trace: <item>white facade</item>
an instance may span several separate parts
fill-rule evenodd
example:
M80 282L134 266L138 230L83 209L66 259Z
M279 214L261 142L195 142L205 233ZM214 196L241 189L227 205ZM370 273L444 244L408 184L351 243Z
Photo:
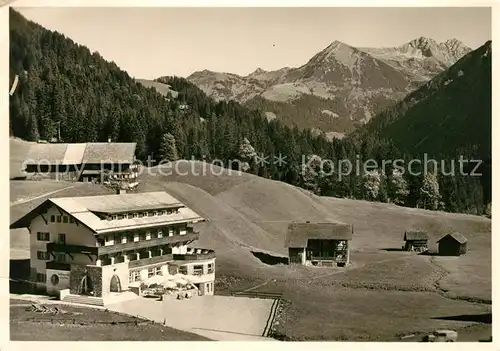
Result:
M188 227L189 219L179 221L179 216L186 214L191 217L196 214L185 208L171 214L160 210L136 210L147 214L142 217L149 222L142 226L135 223L133 229L107 229L105 234L100 234L88 224L83 224L80 210L70 213L60 208L60 203L68 202L69 198L58 198L53 201L49 200L33 211L33 215L19 220L16 225L28 227L30 233L31 279L37 288L45 290L51 294L57 294L63 290L71 290L71 294L82 290L87 278L91 279L98 297L128 289L130 283L147 279L154 275L167 275L183 274L186 280L196 285L202 294L212 295L214 291L215 271L215 256L212 250L188 249L188 244L198 238L198 234ZM121 219L101 219L92 217L90 223L96 223L100 228L108 222L113 226L119 225ZM129 213L123 221L130 223L130 216L136 216ZM85 219L93 215L89 209Z

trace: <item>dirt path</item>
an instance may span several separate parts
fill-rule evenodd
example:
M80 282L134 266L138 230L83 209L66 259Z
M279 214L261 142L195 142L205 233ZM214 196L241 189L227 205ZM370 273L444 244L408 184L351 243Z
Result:
M251 291L263 286L267 285L271 280L272 279L267 279L264 283L260 284L245 290L241 291L242 293L245 292Z
M50 192L34 197L31 198L18 200L10 203L10 206L14 206L29 202L47 196L72 188L76 187L76 185L73 185L63 188Z

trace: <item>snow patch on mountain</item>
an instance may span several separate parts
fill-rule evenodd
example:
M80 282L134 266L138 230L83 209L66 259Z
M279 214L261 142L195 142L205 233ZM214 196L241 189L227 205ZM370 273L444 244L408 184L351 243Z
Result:
M339 115L329 110L322 110L321 112L324 114L331 116L333 118L339 118Z
M268 121L271 121L277 118L276 114L272 112L267 111L263 113L265 114L265 116Z

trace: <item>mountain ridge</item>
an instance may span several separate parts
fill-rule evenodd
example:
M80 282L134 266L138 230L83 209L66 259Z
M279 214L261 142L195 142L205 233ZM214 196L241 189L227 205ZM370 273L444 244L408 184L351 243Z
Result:
M306 129L319 128L326 132L348 132L369 121L377 112L403 97L448 67L471 50L457 39L449 39L441 43L429 38L420 37L394 48L357 48L336 40L332 42L302 65L294 68L286 67L278 70L266 71L260 68L245 76L224 72L217 72L205 70L192 73L186 79L196 85L208 95L216 100L234 100L254 106L259 104L265 112L273 113L279 118ZM339 116L340 120L332 123L322 115L317 102L302 103L305 95L305 100L330 99L328 110ZM281 103L291 105L303 115L308 114L312 115L311 120L319 120L317 124L299 116L284 116L286 107L279 109L271 107Z

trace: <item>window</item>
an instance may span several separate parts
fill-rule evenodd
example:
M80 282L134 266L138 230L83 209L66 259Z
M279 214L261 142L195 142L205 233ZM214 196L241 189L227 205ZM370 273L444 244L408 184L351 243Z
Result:
M37 259L42 260L50 260L50 256L48 252L41 251L37 251Z
M62 233L60 233L58 234L57 243L61 244L65 244L66 242L66 235Z
M69 217L70 224L71 223L75 223L75 219L73 217Z
M207 293L210 292L210 283L206 283L205 288L205 289Z
M55 215L51 215L50 218L50 222L53 222L51 223L55 222Z
M148 211L148 217L151 217L155 215L155 212L150 211L149 213Z
M140 218L144 217L144 213L138 213L138 217Z
M59 282L59 277L55 274L54 273L51 277L51 282L53 286L54 284L54 286L58 284Z
M57 252L55 261L58 262L66 262L66 254L62 253L58 253Z
M129 213L128 216L129 220L130 219L134 218L134 214L133 213Z
M157 238L162 238L163 236L163 232L160 230L158 230L157 234Z
M202 275L203 273L203 265L195 265L193 269L193 274L196 275Z
M50 241L50 234L45 232L37 232L37 240L40 241Z
M146 232L145 236L145 240L150 240L151 238L151 232Z
M140 275L139 271L130 271L129 276L129 282L134 282L140 280Z
M153 274L158 275L162 275L161 266L157 266L159 267L155 267L155 273Z
M59 214L57 217L57 223L61 223L62 218Z
M139 214L138 213L134 213L133 216L133 218L138 218L139 216Z
M155 274L155 269L153 268L149 268L148 271L148 278L153 277Z
M187 275L188 273L187 266L180 266L179 269L179 273L182 274Z
M210 274L214 273L214 265L213 263L209 263L208 266L208 272L206 273Z
M63 216L63 223L69 223L69 217L67 216Z
M105 237L105 246L112 245L114 245L114 237L113 235L109 235Z
M134 235L133 241L135 242L138 242L140 239L139 234L137 233L135 234Z
M44 282L45 284L46 280L46 274L41 273L37 273L36 277L36 281L39 282Z
M169 228L168 231L169 234L167 235L170 237L174 235L174 232L172 228Z
M121 243L127 243L128 239L126 235L122 235L121 239Z

